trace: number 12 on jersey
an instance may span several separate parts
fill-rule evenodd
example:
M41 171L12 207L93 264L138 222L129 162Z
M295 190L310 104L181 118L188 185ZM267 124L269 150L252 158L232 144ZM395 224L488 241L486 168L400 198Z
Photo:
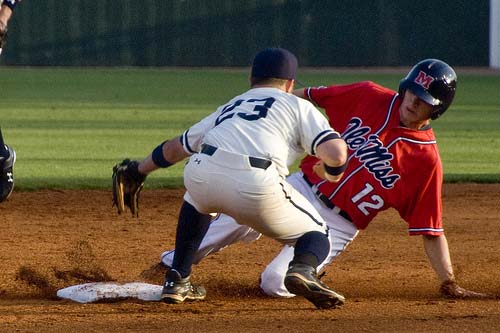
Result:
M377 209L382 208L384 204L384 200L378 195L374 194L368 197L368 195L375 189L368 183L366 183L364 188L357 194L350 199L355 205L356 203L358 208L364 215L368 216L369 214L368 208Z

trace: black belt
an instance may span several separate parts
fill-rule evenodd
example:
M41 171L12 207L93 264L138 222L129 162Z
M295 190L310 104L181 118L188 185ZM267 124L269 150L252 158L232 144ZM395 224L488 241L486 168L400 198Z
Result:
M315 193L319 200L320 199L325 205L325 206L333 210L338 210L338 214L347 220L351 222L352 222L352 220L348 213L342 210L338 207L333 204L326 195L325 195L318 190L316 190ZM314 190L314 184L309 180L305 174L303 174L303 178L310 187Z
M251 166L257 168L263 169L267 169L272 163L270 160L254 157L249 156L248 159ZM203 144L200 153L206 154L207 155L212 156L218 148L207 144Z

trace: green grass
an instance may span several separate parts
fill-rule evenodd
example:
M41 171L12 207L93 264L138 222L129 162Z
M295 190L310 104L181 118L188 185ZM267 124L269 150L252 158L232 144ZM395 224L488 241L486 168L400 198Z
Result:
M247 70L157 69L55 69L42 68L18 69L0 69L0 82L2 89L2 101L0 105L1 125L6 142L15 148L18 155L15 172L17 189L32 190L43 188L110 188L111 167L125 157L142 159L161 141L180 134L187 127L211 112L220 104L247 89ZM454 105L442 118L432 124L436 132L443 161L446 181L500 182L500 92L500 76L460 75L459 87ZM351 73L326 71L303 71L300 78L306 85L316 85L371 80L396 89L402 74ZM148 178L147 188L182 186L183 162L171 168L159 171Z

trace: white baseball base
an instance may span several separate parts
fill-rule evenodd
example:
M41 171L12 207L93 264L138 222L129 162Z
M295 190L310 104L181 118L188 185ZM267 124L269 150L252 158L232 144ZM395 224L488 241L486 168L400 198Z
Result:
M90 303L100 301L113 301L130 298L136 298L145 301L160 301L161 298L162 286L139 282L135 282L123 284L119 284L110 282L97 282L71 286L57 291L57 296L60 298L72 300L81 303Z

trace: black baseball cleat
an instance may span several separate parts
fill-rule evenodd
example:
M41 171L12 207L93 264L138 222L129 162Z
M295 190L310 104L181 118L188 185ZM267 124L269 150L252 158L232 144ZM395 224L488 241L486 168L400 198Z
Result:
M206 295L206 291L204 287L195 285L190 282L190 277L181 278L180 273L173 269L170 269L166 276L166 281L163 288L161 296L161 300L167 303L176 304L181 303L185 301L192 301L201 300L205 299Z
M293 264L288 270L284 281L285 285L289 292L304 297L314 304L319 309L326 309L333 308L345 304L345 297L330 289L318 279L315 269L311 266L303 264Z

